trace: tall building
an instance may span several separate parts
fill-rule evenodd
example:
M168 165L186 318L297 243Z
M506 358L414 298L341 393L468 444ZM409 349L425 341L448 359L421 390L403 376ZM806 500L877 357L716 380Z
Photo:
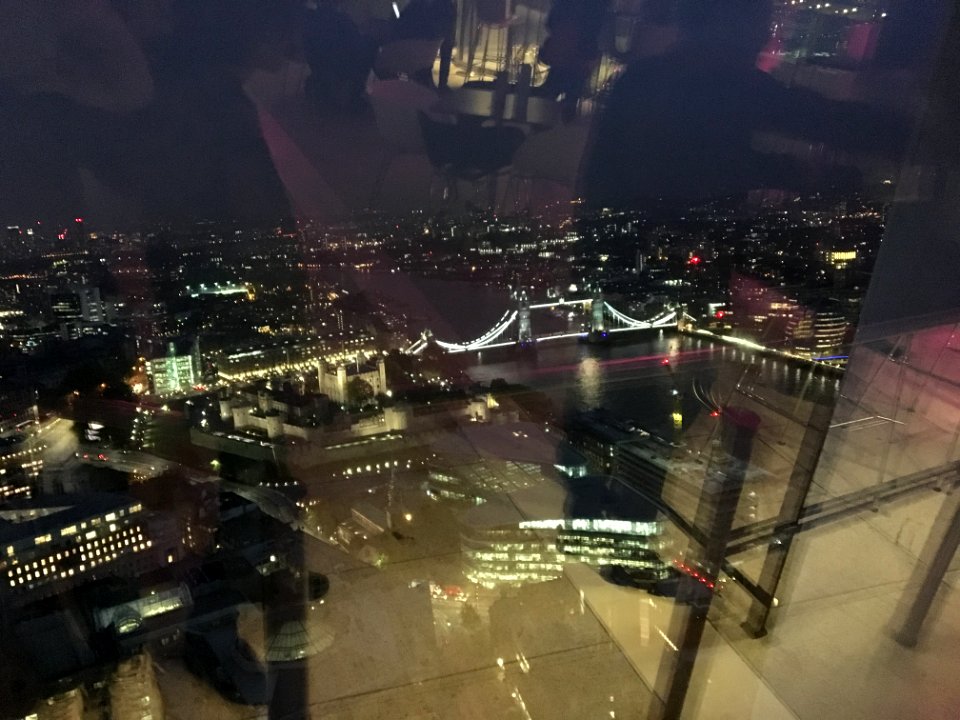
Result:
M74 322L81 321L93 324L102 324L108 322L108 310L107 305L101 297L99 288L82 285L71 285L67 291L55 292L50 295L51 309L55 318L61 322Z
M55 318L59 322L76 322L82 319L82 311L80 299L77 294L70 292L57 292L50 295L50 304L51 310Z
M86 232L83 218L78 216L74 220L72 225L65 233L65 240L76 249L80 249L84 247L86 243Z
M788 342L794 351L815 358L831 358L841 354L849 327L847 320L839 311L828 307L818 308L798 308L788 321L787 328Z
M18 226L8 226L5 245L3 248L3 255L10 259L21 257L25 255L27 250L26 241L26 235L22 229Z

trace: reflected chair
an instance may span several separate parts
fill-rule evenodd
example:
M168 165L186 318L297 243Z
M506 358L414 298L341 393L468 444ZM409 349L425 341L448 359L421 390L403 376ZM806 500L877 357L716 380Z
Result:
M457 123L452 119L432 117L424 112L419 115L427 154L435 173L442 181L442 199L447 200L456 199L458 195L457 185L460 180L472 183L476 197L483 182L491 183L490 204L493 204L496 178L502 171L510 166L514 155L523 142L524 134L521 129L507 126L491 127L473 123Z
M437 94L420 84L407 80L372 80L368 83L367 98L373 110L378 131L385 148L385 157L376 179L373 190L373 201L379 197L384 179L397 157L403 155L421 155L427 153L418 113L430 110L438 101Z
M509 172L510 176L503 199L505 207L512 195L514 209L529 208L532 198L534 185L544 183L569 189L571 193L575 192L583 158L590 136L590 122L579 121L560 125L527 137L514 156ZM522 203L525 189L526 202Z

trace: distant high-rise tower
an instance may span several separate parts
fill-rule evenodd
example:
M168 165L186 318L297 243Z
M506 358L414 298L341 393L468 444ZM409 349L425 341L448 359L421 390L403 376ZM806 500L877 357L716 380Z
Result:
M7 257L19 257L22 253L23 248L24 234L19 226L7 226L7 232L6 243L2 253Z
M74 218L73 224L66 232L64 236L65 242L74 248L79 249L84 247L86 235L84 221L82 217L78 216Z

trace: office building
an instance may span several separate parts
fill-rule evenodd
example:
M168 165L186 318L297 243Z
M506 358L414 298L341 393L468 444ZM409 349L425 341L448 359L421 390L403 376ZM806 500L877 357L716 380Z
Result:
M0 597L6 604L21 605L60 593L93 579L117 575L134 576L176 560L180 553L175 524L167 517L145 511L142 504L122 495L84 494L45 497L33 500L11 502L0 510Z
M793 351L815 358L831 358L842 353L849 327L847 320L839 311L826 307L819 308L799 308L790 318L787 324L787 337Z
M178 349L177 343L170 341L167 346L167 352L165 356L148 360L146 364L146 370L151 382L151 387L153 394L164 396L187 392L200 383L201 377L201 369L198 343L195 339L192 345L190 351L185 353Z

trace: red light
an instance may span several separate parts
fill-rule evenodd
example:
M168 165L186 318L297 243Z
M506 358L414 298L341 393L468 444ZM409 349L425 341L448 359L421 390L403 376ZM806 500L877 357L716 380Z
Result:
M699 265L701 262L701 258L695 255L690 257L689 261L688 261L690 265Z
M719 417L720 413L719 410L714 410L710 412L710 417Z
M717 310L715 314L716 319L721 319L725 317L725 313L726 314L724 310Z
M105 460L105 455L101 453L102 454L98 454L98 459L102 461Z
M74 221L77 223L82 223L83 221L84 220L80 217L76 217Z
M670 360L668 358L664 358L661 362L661 365L666 366L667 366L670 364Z

